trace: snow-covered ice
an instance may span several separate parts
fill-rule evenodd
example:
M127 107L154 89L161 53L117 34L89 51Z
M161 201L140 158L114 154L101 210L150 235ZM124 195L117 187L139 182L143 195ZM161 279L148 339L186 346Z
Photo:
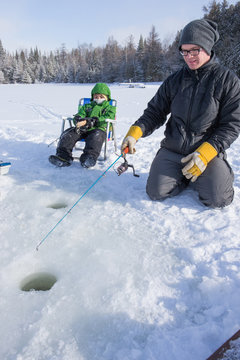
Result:
M1 281L0 312L0 358L7 360L204 360L240 328L240 238L240 138L228 149L228 159L235 173L235 198L230 206L221 210L209 209L201 205L194 190L187 189L177 197L160 202L151 202L144 191L151 162L159 147L164 128L159 129L147 138L138 140L136 154L128 156L129 163L133 163L139 178L133 177L131 170L118 177L112 167L82 199L41 245L37 252L36 245L117 157L110 143L111 154L106 162L98 162L94 168L86 170L76 160L70 168L56 168L48 162L48 156L55 153L56 143L48 147L51 142L59 136L62 115L73 115L77 110L78 98L89 95L93 85L47 84L30 85L0 85L0 160L10 161L12 165L7 175L0 176L1 235L0 248L0 277ZM128 88L115 85L110 86L113 98L117 99L117 139L119 149L123 137L132 123L141 115L148 102L158 89L159 84L149 84L144 88ZM20 283L30 274L44 271L49 272L58 278L50 291L21 292Z

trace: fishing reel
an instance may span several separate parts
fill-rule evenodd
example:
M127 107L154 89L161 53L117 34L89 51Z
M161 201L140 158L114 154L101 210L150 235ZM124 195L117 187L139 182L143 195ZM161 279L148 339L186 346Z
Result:
M128 170L128 168L132 168L133 174L133 176L138 177L139 177L141 176L137 174L136 175L135 170L133 165L128 163L125 156L124 157L124 161L121 165L116 168L118 169L114 169L118 176L120 176L120 175Z

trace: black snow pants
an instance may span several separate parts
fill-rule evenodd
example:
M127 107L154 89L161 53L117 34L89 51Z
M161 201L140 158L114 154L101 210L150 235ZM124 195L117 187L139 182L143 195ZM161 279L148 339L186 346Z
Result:
M88 156L96 160L99 156L106 136L105 132L99 129L95 129L79 134L76 133L74 126L64 131L61 136L57 148L56 155L67 160L73 160L72 151L74 147L77 142L83 139L85 140L85 146L83 150L83 154L81 156L81 161L85 160Z
M182 169L186 164L181 164L182 155L170 151L164 148L160 148L152 163L149 175L147 182L146 191L149 196L152 200L163 200L169 197L172 197L180 193L190 182L182 173ZM232 170L226 159L226 154L220 154L209 162L205 170L198 178L195 182L191 182L193 189L198 192L199 200L205 205L212 208L221 208L227 206L232 202L234 195L233 183L234 177Z

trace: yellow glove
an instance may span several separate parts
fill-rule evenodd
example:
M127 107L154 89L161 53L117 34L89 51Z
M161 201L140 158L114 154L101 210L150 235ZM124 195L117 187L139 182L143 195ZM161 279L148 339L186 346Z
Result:
M141 128L138 126L131 126L122 143L121 148L121 152L123 152L127 146L130 154L132 154L136 151L134 147L137 141L142 135L143 134Z
M204 142L200 147L196 149L196 151L183 158L182 158L181 162L183 163L187 163L187 164L182 170L183 175L188 179L191 179L192 182L196 181L197 177L202 174L206 168L208 163L217 155L217 151L216 150L210 143L206 142Z

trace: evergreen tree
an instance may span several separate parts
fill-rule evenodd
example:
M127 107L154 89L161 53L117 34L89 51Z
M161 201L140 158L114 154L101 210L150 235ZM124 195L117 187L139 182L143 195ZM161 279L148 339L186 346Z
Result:
M152 26L152 29L150 33L148 39L147 37L145 56L145 77L146 81L159 81L163 80L163 74L162 70L163 56L162 46L157 33L154 26Z
M240 35L240 2L237 2L236 5L229 5L227 1L223 0L220 4L215 1L213 1L208 7L204 7L203 11L205 12L204 18L206 18L214 21L218 24L218 28L220 36L219 42L215 45L216 54L222 64L229 67L233 70L239 75L240 71L240 55L239 51Z
M6 53L3 47L1 40L0 41L0 69L2 70L4 66L5 61Z
M176 36L172 44L169 45L165 52L165 56L164 58L166 59L164 69L165 76L169 76L172 73L178 70L184 63L184 61L182 57L179 53L179 47L180 33L181 35L180 31L178 32L177 32Z
M119 80L118 75L118 70L121 66L120 67L121 55L121 50L116 40L115 41L113 37L109 37L107 45L103 48L103 65L104 63L103 71L102 75L105 82L114 82Z
M144 41L142 35L141 35L139 40L138 45L136 52L135 61L135 77L134 81L144 81L144 68L143 64L145 51Z
M24 70L22 74L19 82L26 84L28 84L32 83L32 80L30 76L26 70Z
M122 70L124 78L125 79L128 81L135 81L136 77L136 70L135 57L136 51L134 43L134 39L132 35L130 35L128 39L127 43L123 50L124 52L124 58Z
M4 83L5 81L4 70L6 59L6 53L3 47L1 40L0 41L0 83Z
M5 79L4 74L2 70L0 70L0 84L1 84L5 83Z

